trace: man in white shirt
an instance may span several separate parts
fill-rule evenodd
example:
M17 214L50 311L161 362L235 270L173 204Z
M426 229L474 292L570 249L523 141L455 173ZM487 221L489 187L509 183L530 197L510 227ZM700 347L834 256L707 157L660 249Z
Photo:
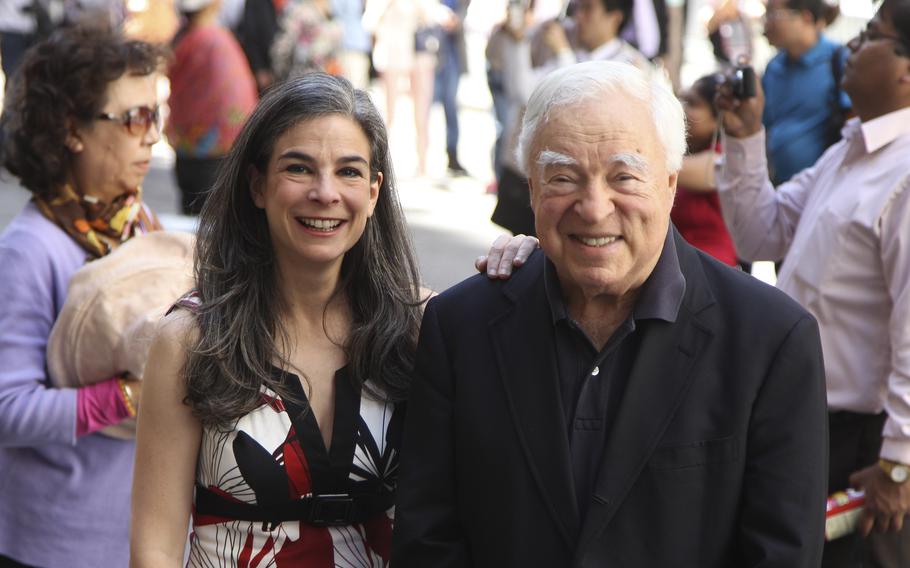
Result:
M718 183L724 215L740 256L748 260L778 260L786 256L777 285L807 308L819 322L826 367L830 433L829 490L833 492L851 486L866 492L866 509L855 535L827 543L823 566L910 566L910 523L903 522L910 509L910 350L910 0L887 0L862 33L848 44L851 51L841 84L852 99L857 117L846 124L842 141L829 149L819 160L774 191L767 177L764 130L761 125L763 96L741 101L722 96L718 104L724 109L725 161L719 168Z

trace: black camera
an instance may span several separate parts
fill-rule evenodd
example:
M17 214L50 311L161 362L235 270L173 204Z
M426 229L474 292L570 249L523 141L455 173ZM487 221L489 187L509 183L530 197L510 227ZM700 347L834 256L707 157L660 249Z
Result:
M756 96L756 74L754 68L749 65L744 64L735 66L730 72L723 75L723 84L729 85L732 96L738 99L748 99Z

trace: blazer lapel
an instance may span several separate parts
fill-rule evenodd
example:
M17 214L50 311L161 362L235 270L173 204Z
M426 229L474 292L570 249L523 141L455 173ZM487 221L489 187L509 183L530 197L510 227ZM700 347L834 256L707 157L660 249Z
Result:
M580 561L594 539L598 537L616 512L643 469L684 398L693 379L693 369L714 333L698 320L696 313L714 301L705 284L702 268L688 246L677 241L681 267L687 280L686 294L675 323L656 321L645 322L644 336L625 390L618 414L609 434L590 507L581 530L576 558Z
M510 308L490 322L490 334L511 414L531 472L538 486L540 495L557 524L570 549L575 550L580 522L573 486L566 424L562 409L555 352L555 340L543 284L543 255L539 253L536 263L529 263L521 272L521 282L515 281L504 287L504 291L513 302Z

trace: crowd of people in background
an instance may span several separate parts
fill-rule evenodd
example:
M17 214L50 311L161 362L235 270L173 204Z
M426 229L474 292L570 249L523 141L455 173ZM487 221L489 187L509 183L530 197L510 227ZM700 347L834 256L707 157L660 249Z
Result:
M412 101L415 180L427 181L432 148L444 149L447 177L471 176L463 162L458 94L469 65L465 27L471 0L161 0L140 13L121 0L3 0L0 4L0 57L6 81L0 136L2 166L32 194L27 206L0 235L0 392L0 566L126 566L130 552L130 491L143 512L133 518L133 563L182 560L190 508L195 508L190 564L258 558L322 558L361 555L382 565L393 555L391 518L406 400L425 298L395 192L388 138L399 120L402 97ZM854 534L802 551L799 566L908 566L910 558L910 357L910 0L884 0L856 37L843 46L826 33L839 14L829 0L767 0L760 16L736 0L718 1L704 21L686 22L687 4L662 0L570 0L539 18L541 0L508 0L486 39L485 71L497 136L488 142L496 204L490 220L518 237L507 244L522 264L540 229L547 260L555 257L554 243L593 240L577 231L567 238L549 202L578 199L561 214L577 226L613 215L598 205L604 189L587 156L598 151L579 116L563 116L567 131L593 147L565 145L562 131L546 131L550 107L590 113L593 125L648 124L635 133L651 147L664 124L633 120L612 106L617 100L637 109L649 88L684 124L685 145L659 185L668 200L666 232L644 221L655 261L681 249L685 279L702 278L739 293L753 285L736 284L754 261L776 262L777 286L818 322L802 331L809 353L821 342L826 380L828 461L806 475L814 509L825 473L828 491L864 490L866 507ZM47 345L73 276L85 262L111 256L124 242L164 228L141 198L153 146L164 137L172 148L181 213L200 219L194 292L174 304L170 327L153 352L163 390L146 399L142 379L125 372L66 389L49 377ZM437 468L432 479L454 475L427 427L447 417L427 410L452 388L439 356L438 386L423 384L418 442ZM404 518L412 524L398 545L403 565L420 565L424 552L423 498L409 488ZM696 24L710 46L712 72L683 83L684 30ZM383 490L348 504L315 500L302 512L286 507L276 482L295 496ZM109 437L106 429L135 418L142 400L149 401L134 487L135 440ZM559 296L557 268L536 258L542 293L573 323ZM295 245L297 223L311 237L340 230L346 236L339 250ZM616 330L634 334L636 311L624 310L600 346L556 355L600 356ZM637 218L633 190L608 201L618 217ZM616 159L633 179L648 168L633 148ZM411 456L409 478L428 495L438 490ZM752 67L759 32L775 50L765 66ZM447 527L472 500L446 495ZM486 543L492 558L533 558L533 545L519 555ZM446 131L430 131L432 104L440 103ZM565 474L588 475L582 487L592 491L595 463ZM635 90L601 78L614 73L646 87ZM305 189L310 210L296 211L292 192ZM282 456L280 472L262 458L263 447ZM345 436L340 447L355 457L337 462L333 436ZM383 117L368 98L370 88L384 95ZM561 151L535 146L539 130ZM302 295L288 281L307 282L315 293ZM637 342L619 359L631 370ZM287 525L297 515L309 516L305 530ZM678 306L657 318L676 324ZM336 392L336 374L355 388ZM300 423L288 410L313 409ZM448 316L463 323L463 303ZM576 494L581 512L591 504ZM553 559L565 551L551 542Z

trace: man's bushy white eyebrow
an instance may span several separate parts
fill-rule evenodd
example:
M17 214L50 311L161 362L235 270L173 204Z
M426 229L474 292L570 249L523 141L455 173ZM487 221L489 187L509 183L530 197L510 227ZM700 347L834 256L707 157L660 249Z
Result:
M577 161L569 156L550 150L544 150L539 153L536 161L537 165L543 168L556 165L564 165L569 166L577 164Z
M648 161L642 156L636 153L618 153L610 156L608 161L612 163L619 162L633 169L642 173L646 173L650 170Z

